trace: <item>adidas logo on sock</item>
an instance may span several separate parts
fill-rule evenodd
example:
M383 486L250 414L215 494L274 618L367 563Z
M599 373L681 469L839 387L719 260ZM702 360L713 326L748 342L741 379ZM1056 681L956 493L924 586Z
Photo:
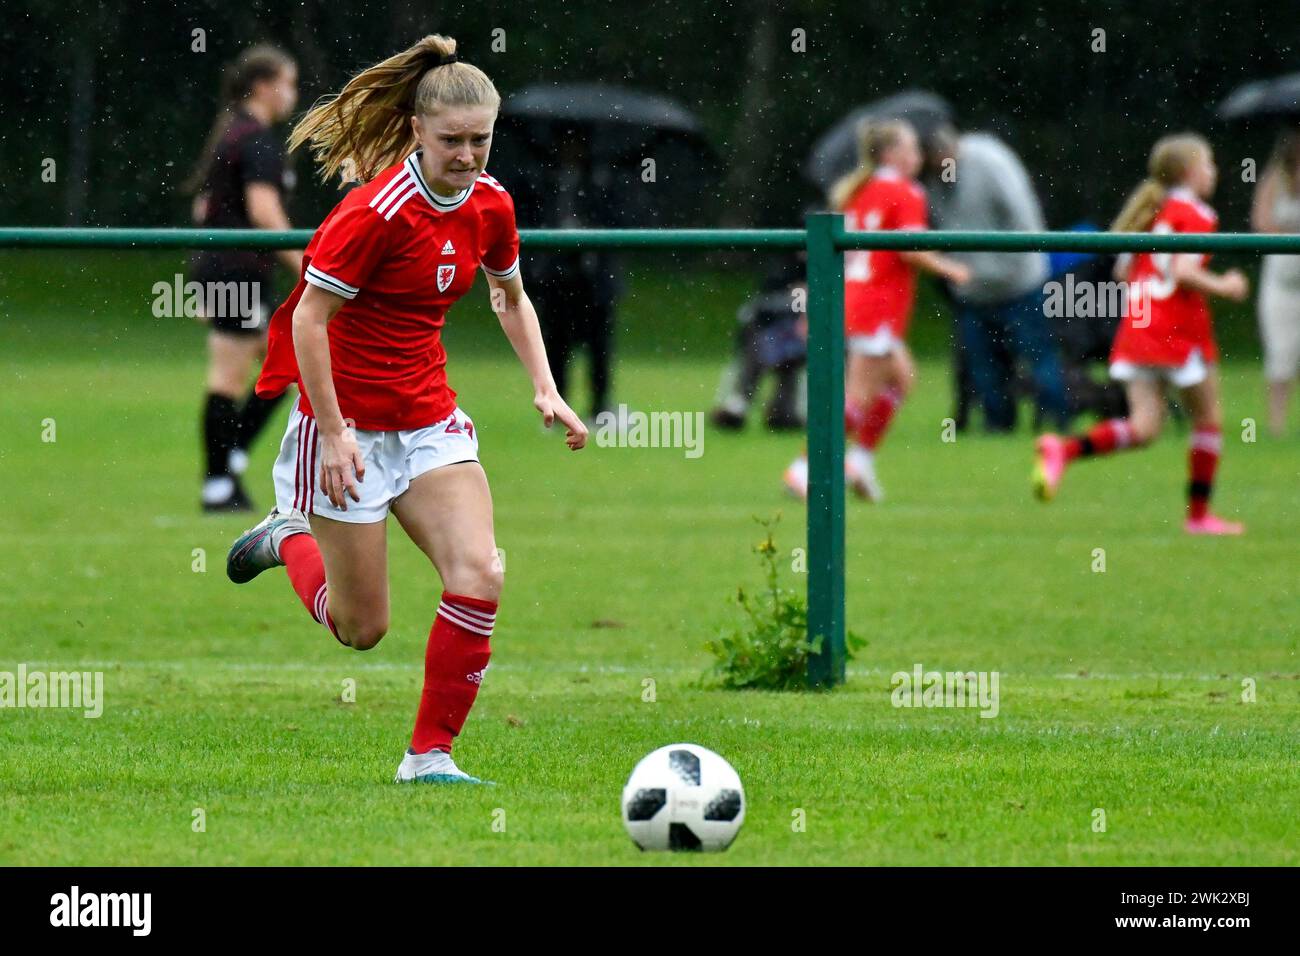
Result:
M455 255L455 250L451 240L447 240L441 252L442 255Z

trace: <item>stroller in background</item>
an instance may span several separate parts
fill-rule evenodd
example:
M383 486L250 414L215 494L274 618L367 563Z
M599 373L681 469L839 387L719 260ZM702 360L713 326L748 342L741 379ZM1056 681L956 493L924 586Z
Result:
M1090 317L1058 317L1049 319L1049 324L1058 343L1070 413L1075 416L1090 413L1101 418L1124 417L1128 410L1123 386L1105 377L1111 346L1122 315L1094 315ZM1064 283L1072 276L1074 284L1112 282L1115 257L1067 253L1050 254L1053 281ZM1023 388L1031 388L1026 377L1017 382ZM1036 420L1035 428L1042 424Z
M745 303L737 312L738 326L733 357L724 370L710 419L715 426L735 430L743 428L763 380L768 375L775 379L765 412L766 427L775 430L803 429L806 419L806 343L801 324L807 313L794 311L795 292L806 287L805 265L802 253L774 260L765 277L759 294Z

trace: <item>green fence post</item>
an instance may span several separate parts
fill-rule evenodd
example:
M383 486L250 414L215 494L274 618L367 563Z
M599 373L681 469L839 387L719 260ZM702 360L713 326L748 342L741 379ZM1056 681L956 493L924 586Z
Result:
M807 448L809 471L807 511L808 639L823 638L820 651L809 656L808 677L809 687L828 688L845 681L844 511L845 507L844 460L844 384L843 253L835 248L837 226L842 230L842 215L822 213L807 216L808 336L808 389Z

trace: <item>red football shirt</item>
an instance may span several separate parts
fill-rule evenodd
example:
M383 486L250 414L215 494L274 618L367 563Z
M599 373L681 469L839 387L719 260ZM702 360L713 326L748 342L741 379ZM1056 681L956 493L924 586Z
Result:
M914 298L915 270L905 262L896 250L856 250L845 253L845 303L846 331L852 335L868 335L887 324L900 338L905 334ZM845 209L846 229L853 231L891 230L918 230L927 228L926 196L919 185L906 179L888 167L881 167L850 199Z
M1209 306L1201 292L1177 285L1171 273L1173 253L1140 253L1133 258L1128 274L1129 287L1139 286L1140 312L1130 293L1128 312L1118 328L1111 355L1111 361L1125 361L1136 364L1179 366L1185 363L1194 349L1199 349L1205 361L1216 361L1217 353ZM1217 214L1187 189L1170 190L1149 230L1156 233L1213 232L1217 230ZM1201 253L1200 261L1203 266L1211 257Z
M297 368L292 339L292 315L308 282L348 300L328 323L331 369L341 414L358 429L388 431L424 427L446 418L454 410L456 395L445 379L446 354L439 337L448 308L469 290L480 267L498 278L510 278L519 270L519 242L512 199L499 182L485 173L458 195L446 197L435 194L422 175L418 151L369 182L352 190L326 217L306 248L303 274L291 297L275 312L270 325L268 352L256 389L264 397L278 395L296 381L301 392L300 407L306 416L313 414Z

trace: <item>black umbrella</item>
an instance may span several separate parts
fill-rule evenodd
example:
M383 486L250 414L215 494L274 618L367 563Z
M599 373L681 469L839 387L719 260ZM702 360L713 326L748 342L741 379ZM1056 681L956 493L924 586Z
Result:
M1217 116L1224 120L1241 120L1257 118L1280 118L1295 119L1300 118L1300 73L1294 73L1276 79L1251 82L1238 88L1218 105Z
M502 105L502 115L562 123L585 124L628 124L642 128L674 131L689 134L699 134L700 126L695 117L682 106L667 98L614 85L593 83L530 86L508 97Z
M609 84L579 83L529 86L504 99L501 112L501 130L494 147L493 166L505 176L523 176L539 189L549 189L564 156L572 158L575 144L579 145L583 162L596 189L618 200L601 203L609 212L592 225L657 225L701 214L699 196L714 193L720 165L695 116L670 98ZM648 178L647 160L654 160L653 178Z
M806 178L823 189L828 189L834 181L857 165L857 130L863 119L906 119L914 126L923 141L938 126L953 120L952 105L936 94L922 90L910 90L898 93L859 107L835 124L815 142L805 162L803 171Z

